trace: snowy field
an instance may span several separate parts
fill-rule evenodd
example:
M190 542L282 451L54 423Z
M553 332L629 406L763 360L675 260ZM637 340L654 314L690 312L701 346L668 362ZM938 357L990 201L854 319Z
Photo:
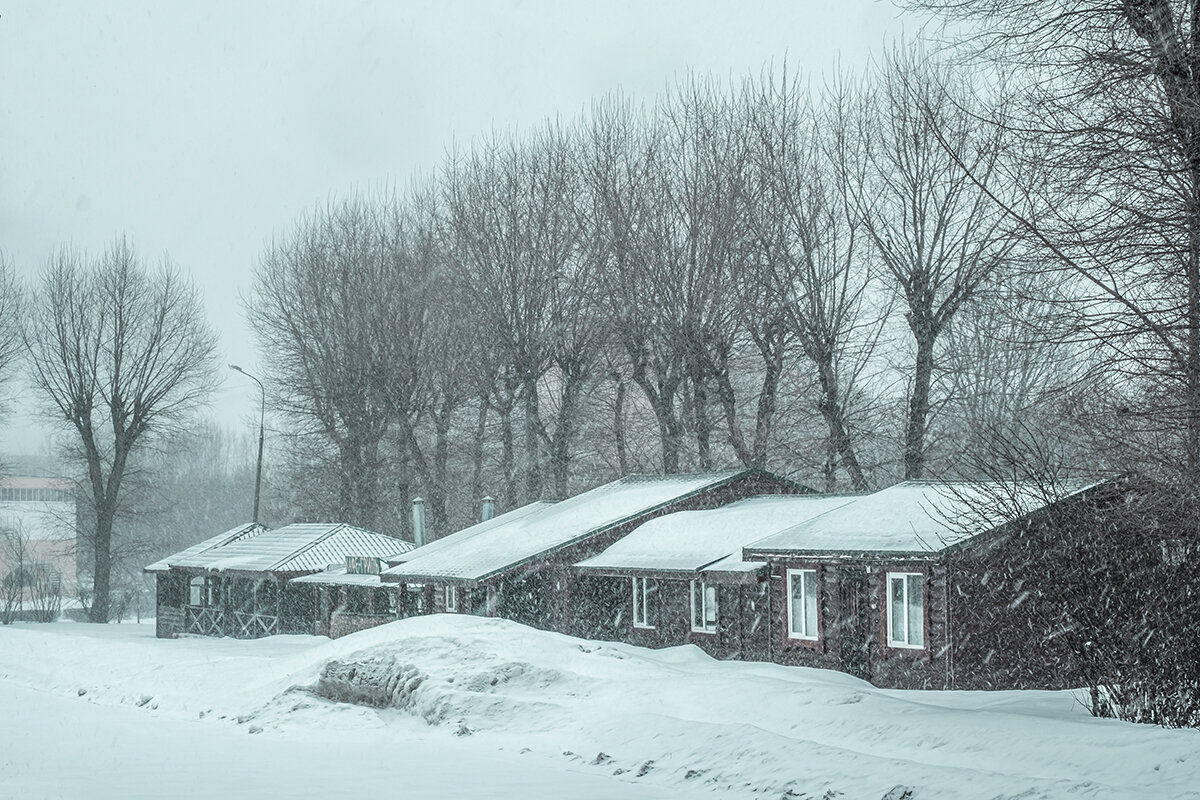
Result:
M654 651L539 632L500 620L440 615L402 621L337 640L291 636L252 641L196 638L156 640L151 625L19 625L0 628L0 798L264 797L316 798L389 795L422 798L890 798L1200 798L1200 731L1172 731L1090 718L1071 694L1040 692L988 693L883 691L839 673L757 664L714 662L692 647ZM332 701L351 694L386 707Z

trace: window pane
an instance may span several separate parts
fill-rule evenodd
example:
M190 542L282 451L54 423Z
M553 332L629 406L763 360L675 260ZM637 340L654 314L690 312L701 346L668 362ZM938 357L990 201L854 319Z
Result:
M904 642L906 629L904 606L904 576L894 576L889 579L890 586L889 597L889 638L894 641Z
M924 625L923 602L923 577L919 575L908 575L908 608L907 621L908 627L906 640L909 644L923 646L923 629Z
M704 585L705 609L705 629L715 629L717 618L717 596L716 587L711 585Z
M789 628L791 633L804 635L804 596L803 573L790 573L789 578L790 597L789 602Z
M691 588L692 627L698 629L702 627L703 616L702 599L702 593L699 589L697 582L691 581Z
M804 595L804 626L803 634L811 637L817 635L817 611L818 607L816 589L816 571L806 571L801 573Z
M657 591L657 582L652 579L643 579L644 587L642 610L645 625L649 627L655 624L653 611L654 601Z

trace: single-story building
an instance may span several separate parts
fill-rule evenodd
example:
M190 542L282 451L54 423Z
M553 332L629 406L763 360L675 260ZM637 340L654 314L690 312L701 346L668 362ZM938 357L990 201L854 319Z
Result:
M318 587L291 583L293 579L325 570L329 564L344 563L349 555L369 560L395 554L411 544L386 535L339 523L301 523L270 530L257 523L234 528L148 566L144 570L157 576L157 636L167 638L185 634L216 635L251 638L282 633L317 633L321 619Z
M754 497L711 510L679 511L649 520L598 554L574 565L579 574L608 578L623 600L613 611L612 637L639 646L660 647L693 643L718 659L769 660L770 615L768 569L764 561L743 561L742 552L744 545L854 501L854 496L813 494Z
M499 616L536 627L592 638L611 638L613 602L625 593L613 594L612 581L572 571L572 565L603 550L646 521L678 510L716 508L749 496L811 493L811 489L753 468L741 471L693 475L631 475L559 502L530 504L403 554L402 562L382 572L383 581L427 586L429 611Z
M953 689L1002 688L1064 688L1079 684L1049 597L1036 587L1048 567L1035 546L1040 535L1074 535L1063 522L1074 509L1104 498L1106 484L1092 484L1047 496L1031 489L910 481L870 494L745 546L743 560L768 564L771 616L770 658L777 663L838 669L885 687Z

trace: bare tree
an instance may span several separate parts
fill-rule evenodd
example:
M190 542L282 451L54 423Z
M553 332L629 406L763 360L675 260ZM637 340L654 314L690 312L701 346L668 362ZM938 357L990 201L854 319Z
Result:
M1005 174L1006 137L1001 129L979 125L979 113L966 105L973 94L969 86L920 52L893 50L885 59L876 85L867 85L860 98L855 127L843 143L848 185L875 253L906 309L905 317L915 349L903 443L904 478L920 478L924 474L937 345L953 319L976 292L982 281L1002 264L1015 243L1005 214L977 184L976 179L998 185Z
M612 336L626 354L630 379L642 390L658 423L664 472L679 472L683 465L684 441L689 425L695 438L697 467L706 470L725 460L713 454L712 391L715 386L725 409L733 402L729 369L744 341L738 326L741 302L739 274L747 255L744 209L748 148L734 96L713 82L692 76L662 98L651 117L620 97L611 97L592 108L585 159L590 202L586 211L589 229L598 238L598 295L605 307Z
M156 269L146 269L124 238L120 238L95 260L64 249L50 259L33 292L23 339L32 363L35 384L45 394L53 418L74 433L87 472L88 509L95 525L86 537L92 553L93 602L88 616L92 623L108 621L110 582L113 566L113 522L121 503L123 483L130 458L145 441L169 429L206 399L215 381L216 337L207 321L198 291L165 261Z
M765 358L782 359L779 348L796 346L810 365L817 385L817 408L828 430L828 449L857 492L868 488L854 439L854 402L889 310L872 298L867 238L848 194L845 138L851 110L846 84L832 86L815 102L796 76L784 74L778 80L768 75L747 87L759 204L753 216L757 249L753 275L758 289L752 305L751 335ZM827 490L833 490L836 469L827 469ZM756 438L756 450L762 447L762 430Z
M385 508L384 498L390 491L381 443L399 416L411 420L421 410L421 358L428 319L427 294L431 285L430 262L416 254L406 210L394 195L386 194L374 198L354 197L332 202L298 222L289 235L272 244L255 270L253 287L245 303L247 316L265 354L277 408L298 425L298 433L309 440L315 456L329 446L334 452L336 495L331 512L343 520L378 530L390 529L397 515Z
M445 174L447 222L462 289L473 299L475 317L495 349L493 400L501 417L506 474L513 456L511 410L519 402L523 413L524 500L535 500L543 495L545 453L549 446L556 494L564 493L570 445L584 385L594 373L596 342L582 290L589 274L581 267L583 235L576 210L579 188L574 136L555 122L522 139L510 134L482 143L468 155L452 160ZM548 393L556 407L549 429L541 410L542 396Z
M613 335L628 360L631 381L642 390L657 420L663 472L679 473L684 431L677 406L680 389L685 379L685 348L671 323L667 281L656 279L662 264L653 251L658 242L653 217L662 213L661 182L654 160L662 136L648 115L622 96L612 96L594 105L588 123L584 173L588 192L587 225L597 238L597 300L604 305Z

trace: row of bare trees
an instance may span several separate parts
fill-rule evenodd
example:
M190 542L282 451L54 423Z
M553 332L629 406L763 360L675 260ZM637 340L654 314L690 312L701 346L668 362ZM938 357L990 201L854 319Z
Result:
M988 297L1000 295L1021 238L990 195L1022 166L1004 131L977 123L994 106L954 72L919 54L897 51L870 73L815 89L798 76L765 74L734 87L693 76L647 106L615 93L574 123L548 122L523 135L495 133L449 154L434 177L327 203L281 234L261 258L247 304L289 438L289 473L314 512L395 530L412 495L425 495L434 527L443 532L470 517L465 498L495 493L503 507L560 495L631 470L674 472L762 465L824 487L856 489L954 471L965 441L965 386L1030 355L1026 346L988 325ZM1020 397L1007 404L973 405L970 412L1017 414L1048 391L1051 375L1028 368ZM981 360L956 359L955 339L972 339ZM972 174L989 178L986 192Z

